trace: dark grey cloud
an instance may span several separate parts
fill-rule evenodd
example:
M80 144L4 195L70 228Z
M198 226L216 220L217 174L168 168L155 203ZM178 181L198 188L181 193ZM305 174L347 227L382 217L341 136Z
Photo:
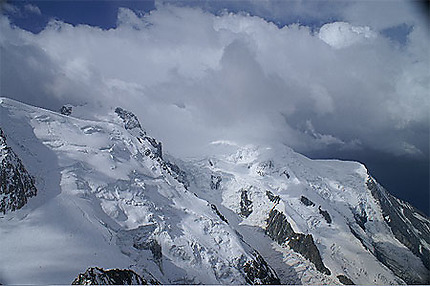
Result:
M0 91L2 96L8 96L17 100L38 106L42 106L51 109L57 107L60 101L54 93L49 89L50 79L55 79L58 75L58 70L56 66L49 57L41 48L33 45L28 45L11 42L3 42L0 51L1 63L0 74L1 82Z

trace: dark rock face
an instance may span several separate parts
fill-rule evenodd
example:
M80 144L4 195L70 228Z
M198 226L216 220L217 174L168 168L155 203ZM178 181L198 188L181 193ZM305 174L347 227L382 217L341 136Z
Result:
M219 218L228 224L228 220L226 219L224 215L221 214L216 206L217 205L211 204L210 205L212 210L217 214Z
M324 218L328 224L332 223L332 220L330 214L329 215L328 211L324 210L321 209L321 206L319 206L319 212Z
M127 269L113 269L105 270L102 268L92 267L87 269L84 273L79 274L77 278L72 282L72 285L146 285L147 281L141 277L135 272L131 270Z
M131 112L130 112L119 107L118 106L115 110L115 114L116 112L120 118L124 121L125 127L128 131L129 130L137 128L142 129L142 128L138 119L136 115Z
M219 175L211 175L211 179L210 186L212 190L218 190L220 186L221 180L222 182L222 177Z
M150 143L155 149L155 155L161 158L162 160L162 143L158 141L151 137L147 136L145 136L144 139Z
M257 170L257 174L258 174L263 177L264 177L269 170L274 168L274 164L273 161L269 160L270 161L262 162L260 163Z
M158 158L163 159L162 147L162 143L158 141L152 137L146 135L146 131L142 127L139 121L137 116L131 112L123 109L119 107L115 108L115 113L123 120L125 129L135 132L134 134L142 144L142 140L146 140L153 148L153 150L147 150L150 153L144 154L148 156L151 154L155 157L160 157Z
M319 271L325 274L330 275L331 273L329 269L325 267L322 261L319 251L314 242L312 235L308 234L304 235L299 233L292 237L291 238L288 244L292 249L300 253L306 258L312 262L313 262L317 269Z
M248 190L246 189L242 189L241 192L240 211L240 213L239 214L244 217L248 217L253 211L252 201L248 199Z
M159 264L161 263L162 257L162 248L160 244L154 239L153 239L148 242L150 251L152 252L154 260Z
M425 241L428 246L430 243L430 220L425 215L421 213L412 206L406 202L401 201L390 194L381 186L377 183L370 176L366 183L373 196L377 199L380 205L386 222L392 230L395 237L421 259L426 268L430 270L430 251L423 243L421 240Z
M276 210L272 210L269 215L267 222L266 234L274 240L281 245L287 241L287 239L294 235L295 233L286 218L284 214Z
M182 170L175 164L171 162L166 162L166 165L169 167L172 172L172 174L178 182L182 183L187 190L190 186L190 182L189 182L187 174Z
M274 240L281 245L286 243L295 251L299 253L314 264L319 271L325 274L330 275L330 269L326 268L322 261L319 251L314 242L312 235L308 234L307 235L300 233L295 233L290 224L287 220L284 214L274 209L270 213L267 222L266 234Z
M119 107L114 110L118 115L124 122L125 129L130 130L130 133L136 137L140 143L148 142L150 146L147 146L143 152L143 155L148 157L156 161L160 164L160 167L186 188L184 189L189 189L190 183L185 172L180 169L176 164L167 161L163 159L162 144L161 142L150 136L148 136L142 127L136 115Z
M354 212L354 218L357 224L365 231L366 229L365 225L368 219L367 218L367 214L365 210L364 209L359 212Z
M0 211L4 214L7 212L14 211L23 207L27 203L28 199L36 195L37 191L33 177L30 176L19 158L7 144L5 135L0 128L0 204Z
M274 195L271 191L267 190L266 193L266 195L270 201L276 204L279 203L280 199L281 198L277 195Z
M153 228L149 227L148 229L142 228L135 230L135 234L133 237L133 247L140 250L150 250L152 254L153 258L156 263L160 264L163 256L162 252L162 248L158 241L152 238L147 238L148 233L149 235L148 230L153 230Z
M154 261L158 263L160 263L162 259L162 250L161 246L156 239L149 239L145 241L136 242L132 245L137 249L141 249L150 250L153 256Z
M342 284L347 285L355 285L355 283L350 279L346 276L344 275L337 275L337 277Z
M313 206L311 207L315 206L315 203L310 200L306 197L305 196L301 196L300 201L306 206Z
M64 115L68 116L72 114L72 106L70 105L63 105L60 110L60 113Z
M242 268L245 274L245 278L247 283L253 285L261 284L262 285L279 285L280 281L277 275L273 269L269 266L267 264L258 252L254 252L255 259L250 261L245 262Z

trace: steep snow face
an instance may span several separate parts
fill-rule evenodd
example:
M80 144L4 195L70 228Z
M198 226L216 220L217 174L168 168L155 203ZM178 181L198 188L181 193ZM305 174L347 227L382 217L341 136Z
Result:
M376 182L373 178L369 177L366 183L373 196L378 200L381 207L383 216L385 221L390 227L394 235L398 240L412 251L417 256L419 256L428 270L430 262L430 221L422 214L409 204L398 199L391 195L380 185ZM394 260L387 256L384 252L379 249L379 245L374 247L375 249L382 260L396 268L402 268L399 264L405 264L405 260ZM421 283L422 281L414 279L413 275L410 275L409 280L415 283ZM404 274L409 276L409 272Z
M363 165L353 162L311 160L284 146L241 146L225 141L214 142L210 157L183 161L164 155L160 142L148 135L135 115L119 107L106 112L87 110L85 106L74 107L68 116L25 105L8 99L0 99L0 126L8 137L8 143L33 177L39 193L20 210L0 216L0 284L68 284L88 267L133 269L142 279L169 284L179 283L232 284L337 284L341 283L376 284L428 283L429 220L407 204L392 197L371 178Z
M265 254L266 261L274 267L283 282L291 282L291 272L284 274L282 269L289 266L293 268L301 282L316 284L346 282L345 277L359 284L429 283L428 268L422 264L427 262L422 254L429 250L428 237L429 221L410 206L406 209L415 220L408 219L404 216L398 219L406 222L402 226L404 233L415 233L407 239L401 240L392 225L388 224L386 214L387 203L382 203L369 186L369 180L373 180L363 165L355 162L345 162L333 160L311 160L284 146L277 146L270 148L251 146L240 147L230 143L231 154L215 155L204 160L198 159L191 163L181 163L189 169L192 177L191 190L216 205L251 245ZM278 264L276 255L268 250L263 251L262 242L252 239L262 230L278 244L274 248L279 256L283 255L283 265ZM401 212L398 206L392 205L391 211L397 213ZM221 142L221 149L226 150L225 142ZM214 177L219 184L213 189Z
M41 194L18 214L1 217L0 225L0 282L11 284L19 283L68 284L81 272L89 266L132 268L149 282L153 279L165 283L203 283L210 284L279 283L275 273L258 254L238 237L233 229L216 214L208 203L187 190L178 178L177 170L162 159L161 144L146 134L135 117L119 108L106 115L104 121L81 120L73 117L73 113L68 116L28 106L6 99L1 99L0 106L1 126L9 136L17 151L36 177L36 182Z

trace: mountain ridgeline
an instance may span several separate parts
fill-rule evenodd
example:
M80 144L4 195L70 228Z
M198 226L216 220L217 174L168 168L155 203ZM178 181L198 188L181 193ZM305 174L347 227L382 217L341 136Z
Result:
M392 196L370 176L363 164L331 160L311 160L284 146L240 146L221 141L212 144L212 156L183 160L164 153L161 142L147 134L137 116L131 112L119 107L110 112L84 109L89 107L67 105L67 112L52 112L4 98L0 100L0 157L1 161L0 218L0 274L0 283L21 284L29 283L52 284L235 284L429 284L430 220L410 205ZM10 137L13 143L26 138L25 148L12 149L5 140ZM92 120L74 117L84 112L102 112ZM41 143L53 157L39 153ZM59 168L44 171L43 166L54 166L54 162ZM15 248L21 248L19 256L12 255ZM41 196L36 205L31 198ZM23 162L36 162L25 167ZM44 235L31 235L36 230ZM40 253L34 249L50 249Z

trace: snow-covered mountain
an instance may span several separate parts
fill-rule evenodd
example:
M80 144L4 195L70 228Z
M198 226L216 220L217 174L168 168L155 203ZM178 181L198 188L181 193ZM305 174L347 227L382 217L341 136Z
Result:
M0 284L63 284L106 281L141 282L172 284L281 284L378 284L429 283L430 220L411 206L392 196L370 176L362 164L352 162L311 160L284 146L241 146L225 141L214 142L206 158L180 160L164 153L161 142L150 136L134 114L119 107L97 113L82 106L67 108L67 112L58 113L26 105L3 97L0 101L0 139L2 168L1 189L2 206L16 205L15 197L22 198L17 207L8 207L0 219Z

